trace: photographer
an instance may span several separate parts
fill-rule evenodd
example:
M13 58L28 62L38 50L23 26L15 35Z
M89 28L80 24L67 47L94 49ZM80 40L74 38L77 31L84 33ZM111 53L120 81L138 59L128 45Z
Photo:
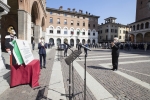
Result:
M39 53L40 61L40 65L41 69L43 68L41 67L46 68L45 64L46 66L46 51L47 45L44 41L44 39L45 38L41 37L41 41L38 45ZM43 58L43 67L42 65L42 57Z
M119 38L115 37L113 42L111 42L112 56L112 62L113 68L112 69L113 71L118 69L118 60L119 54L120 42L119 44L118 39Z

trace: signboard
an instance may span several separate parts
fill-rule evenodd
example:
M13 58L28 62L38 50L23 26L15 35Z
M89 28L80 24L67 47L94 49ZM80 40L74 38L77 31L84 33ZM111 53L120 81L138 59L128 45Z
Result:
M22 57L25 64L26 65L30 63L34 58L32 53L28 42L24 40L22 40L16 39L16 42L17 44Z

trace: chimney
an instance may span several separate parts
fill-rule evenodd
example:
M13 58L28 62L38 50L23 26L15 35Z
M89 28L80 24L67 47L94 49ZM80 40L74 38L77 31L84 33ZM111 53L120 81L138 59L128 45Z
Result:
M70 11L70 8L68 8L68 11Z
M75 12L75 8L71 10L73 11L74 12Z
M61 6L60 5L59 10L62 10L63 8L63 6Z
M82 13L82 10L79 10L79 13Z
M87 14L88 14L87 10L86 13Z

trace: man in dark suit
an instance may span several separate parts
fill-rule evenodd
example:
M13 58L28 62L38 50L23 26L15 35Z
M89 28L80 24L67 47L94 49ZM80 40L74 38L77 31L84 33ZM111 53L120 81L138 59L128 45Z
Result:
M118 39L119 38L115 37L113 42L111 42L112 56L112 62L113 68L112 69L113 71L118 69L118 60L119 54L120 42L119 44Z
M46 53L47 45L44 41L44 39L45 38L41 37L41 41L38 45L39 53L40 61L40 65L41 69L43 68L41 67L46 68L45 64L46 66ZM43 58L43 67L42 65L42 57Z
M68 47L69 49L68 45L64 44L64 57L68 56L67 55ZM67 40L66 43L68 43Z

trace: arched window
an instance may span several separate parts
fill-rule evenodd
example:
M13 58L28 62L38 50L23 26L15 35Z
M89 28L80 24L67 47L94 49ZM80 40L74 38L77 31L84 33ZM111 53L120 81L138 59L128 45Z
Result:
M71 27L71 35L75 34L74 33L74 31Z
M53 27L50 27L50 34L53 34Z
M53 23L53 18L51 17L50 19L50 23Z
M61 31L60 27L57 27L57 34L60 34L61 32Z
M143 27L144 25L142 22L141 27L141 29L145 28Z
M83 22L83 26L85 26L85 22Z
M137 30L139 30L139 23L137 26Z
M90 30L88 30L88 35L90 35Z
M80 24L78 20L77 25L78 27Z
M71 20L71 25L73 25L73 20Z
M67 28L64 28L64 34L67 34L68 32Z
M82 35L85 35L85 30L83 30L82 33Z
M77 33L78 36L80 34L80 30L78 28Z
M67 20L65 19L64 21L64 25L67 25Z
M145 28L149 28L149 22L146 22L145 24Z
M93 36L95 36L95 29L93 32Z

